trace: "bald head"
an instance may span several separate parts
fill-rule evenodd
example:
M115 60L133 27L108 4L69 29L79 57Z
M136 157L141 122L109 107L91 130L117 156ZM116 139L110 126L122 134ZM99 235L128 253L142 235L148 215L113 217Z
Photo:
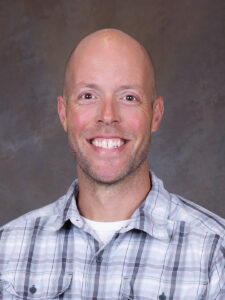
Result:
M68 136L69 145L77 161L78 177L87 178L98 184L116 184L124 180L129 175L139 176L143 171L143 177L148 179L148 153L151 133L158 129L163 113L163 98L155 96L155 83L153 66L146 50L135 40L123 32L113 29L106 29L94 33L83 39L71 54L66 69L65 80L64 97L58 96L58 111L61 123Z
M85 61L92 57L92 61L96 56L96 64L98 64L98 59L107 60L108 64L106 65L114 67L122 57L120 69L125 68L128 63L128 58L130 58L130 62L138 64L146 76L145 80L149 86L152 102L156 98L155 75L154 68L150 57L145 48L133 38L127 34L117 29L104 29L95 32L87 36L83 39L80 42L72 52L67 62L65 74L63 95L66 99L69 97L72 83L76 72L76 69ZM119 68L116 72L120 73Z

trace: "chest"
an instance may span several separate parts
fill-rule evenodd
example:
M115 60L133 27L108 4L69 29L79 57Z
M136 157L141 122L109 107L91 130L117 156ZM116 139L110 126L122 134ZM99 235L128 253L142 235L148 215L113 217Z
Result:
M209 251L201 239L195 240L188 236L180 242L178 235L169 241L162 241L152 238L143 231L134 230L121 234L115 234L111 241L103 247L88 233L71 230L67 233L47 236L39 236L34 245L26 241L13 254L7 268L1 276L3 299L80 299L84 300L93 299L115 300L122 299L147 299L151 300L184 299L204 299L207 288L207 273L209 265Z

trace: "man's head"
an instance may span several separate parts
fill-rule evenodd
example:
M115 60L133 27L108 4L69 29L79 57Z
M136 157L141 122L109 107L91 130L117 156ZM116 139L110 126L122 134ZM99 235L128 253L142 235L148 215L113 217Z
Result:
M93 33L82 40L72 53L68 62L65 75L64 92L63 97L58 97L58 110L60 119L64 129L67 133L70 147L76 159L78 171L83 173L96 182L110 184L120 181L138 170L148 168L147 159L150 141L151 132L157 130L163 114L163 101L161 97L156 98L154 70L150 59L145 49L134 39L121 31L113 29L105 29Z

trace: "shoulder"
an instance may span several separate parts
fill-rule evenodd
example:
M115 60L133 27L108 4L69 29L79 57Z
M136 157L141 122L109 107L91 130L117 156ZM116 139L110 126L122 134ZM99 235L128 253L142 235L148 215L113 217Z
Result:
M59 216L60 211L60 207L62 207L65 201L64 197L61 197L56 201L50 204L45 206L38 209L33 210L15 219L0 227L0 242L5 238L6 238L11 234L15 235L15 236L20 232L24 231L25 230L32 230L35 225L38 221L39 226L45 227L51 224L53 220L54 219Z
M68 200L72 197L75 188L78 188L78 184L77 180L74 180L70 186L66 194L61 197L55 201L45 206L38 209L33 210L17 218L2 226L0 226L0 242L2 237L2 233L14 231L18 229L19 230L26 226L26 228L33 228L38 221L40 227L42 226L46 227L52 223L54 227L54 223L53 220L58 217L63 217L63 215L67 210Z
M32 211L6 224L0 228L0 251L1 255L0 262L0 273L4 271L10 261L19 257L21 251L27 251L22 249L27 249L37 234L42 237L46 237L51 238L55 233L55 228L60 222L60 207L62 207L64 202L64 196L53 203L38 209Z
M38 233L43 235L48 236L52 234L62 227L69 213L71 214L75 209L75 204L71 201L74 190L77 185L75 180L71 185L68 190L66 194L54 202L41 208L32 211L27 213L12 221L0 227L0 253L5 257L9 257L11 252L16 252L19 248L21 244L26 245L26 243L32 242L32 237ZM7 260L2 259L3 263Z
M203 207L191 201L184 198L179 195L170 193L170 200L171 204L170 215L170 219L180 221L184 221L187 225L189 227L197 231L201 231L202 233L206 233L210 234L210 233L219 235L220 237L224 237L225 233L225 219L217 215Z
M164 187L163 183L153 172L152 176L153 188L153 193L156 204L154 209L158 212L157 216L162 215L167 219L169 227L171 234L175 232L179 235L180 229L182 225L183 231L189 242L195 240L197 245L200 240L203 244L205 240L209 240L212 242L214 238L224 245L225 233L225 219L217 215L203 207L179 195L172 193L168 192Z
M212 275L217 281L221 280L216 275L218 271L222 273L225 266L225 220L221 217L215 214L203 207L176 194L170 194L170 200L171 206L169 219L175 224L176 230L175 235L180 236L183 244L186 249L187 253L191 254L192 257L196 257L196 253L198 253L199 257L204 257L205 265L209 273L209 279Z

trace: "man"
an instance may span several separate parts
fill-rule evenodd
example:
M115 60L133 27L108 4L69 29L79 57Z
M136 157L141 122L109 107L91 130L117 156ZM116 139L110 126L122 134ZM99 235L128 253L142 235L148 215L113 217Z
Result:
M123 32L113 29L106 29L94 33L83 39L70 56L66 69L63 97L58 97L58 111L60 120L67 135L70 148L76 160L78 179L74 181L65 196L54 203L19 218L2 227L0 233L0 288L3 299L111 299L150 299L155 300L178 299L225 299L225 261L224 220L202 208L176 195L171 194L164 189L162 182L149 169L147 160L151 134L158 129L163 113L163 98L156 96L154 72L151 61L145 49L135 40Z

